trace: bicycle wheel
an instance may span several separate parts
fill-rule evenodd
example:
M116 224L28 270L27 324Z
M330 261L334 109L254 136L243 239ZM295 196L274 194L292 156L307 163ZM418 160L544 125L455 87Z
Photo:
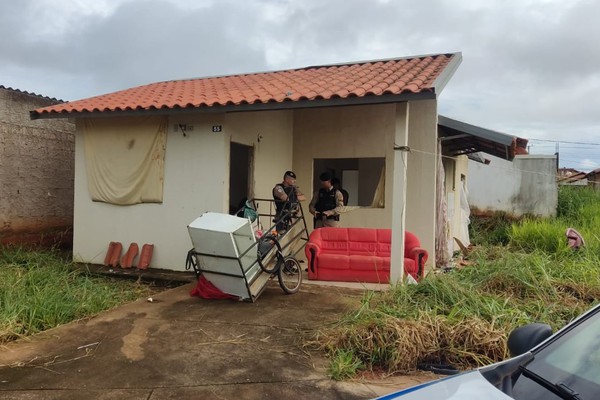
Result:
M299 289L302 281L302 272L300 263L292 256L284 257L283 263L280 267L278 271L278 277L279 283L282 289L288 294L292 294L297 293Z
M284 257L281 252L281 246L277 238L273 235L266 235L260 238L259 243L257 247L257 260L260 267L263 271L270 274L275 272L283 262ZM276 247L275 259L271 259L270 262L264 263L264 258L273 247Z

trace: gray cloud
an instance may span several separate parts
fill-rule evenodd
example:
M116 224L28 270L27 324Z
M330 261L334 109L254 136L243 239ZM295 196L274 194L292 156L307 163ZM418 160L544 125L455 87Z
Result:
M0 84L68 100L91 96L157 81L307 66L312 65L433 53L462 51L464 61L440 97L440 113L467 122L529 138L600 142L600 102L595 95L600 87L600 49L595 42L600 33L595 17L600 14L600 3L590 0L461 1L443 0L408 1L316 0L197 1L177 0L66 1L24 0L0 3ZM600 156L590 152L590 159L596 159L600 167Z

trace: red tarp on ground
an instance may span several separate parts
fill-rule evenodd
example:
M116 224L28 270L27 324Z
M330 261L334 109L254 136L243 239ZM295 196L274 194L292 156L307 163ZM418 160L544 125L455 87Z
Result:
M222 291L216 287L203 276L201 276L196 287L190 292L190 296L195 296L206 299L238 299L238 297L233 295L227 294Z

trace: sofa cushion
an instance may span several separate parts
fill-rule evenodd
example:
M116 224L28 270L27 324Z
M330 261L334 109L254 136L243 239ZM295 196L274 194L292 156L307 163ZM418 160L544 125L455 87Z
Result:
M375 229L361 228L347 228L348 234L348 251L350 255L358 254L375 256L377 251L377 233Z
M391 243L392 235L392 230L390 229L378 229L376 230L377 234L377 241L380 243L385 243L389 244Z
M321 253L318 258L318 269L324 268L331 269L350 269L349 256L343 254Z
M319 245L323 251L328 253L339 254L348 254L348 234L346 229L335 229L318 229L320 236L320 241Z
M391 247L392 233L391 229L377 229L377 235L378 239L376 255L384 257L391 257Z
M359 255L350 255L349 258L350 269L352 270L379 271L389 271L390 267L390 257L382 257Z

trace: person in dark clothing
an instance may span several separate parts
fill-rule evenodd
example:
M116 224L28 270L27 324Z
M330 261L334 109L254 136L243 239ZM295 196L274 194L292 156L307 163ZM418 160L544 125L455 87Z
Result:
M339 179L334 177L331 181L333 187L341 192L343 197L343 201L344 207L348 205L349 194L346 190L341 187L341 183Z
M321 187L318 191L314 193L313 197L309 206L309 210L314 216L314 228L329 227L336 227L339 225L340 213L344 210L343 196L341 192L333 187L331 180L331 176L328 172L324 172L319 176Z
M291 221L291 214L296 207L299 201L304 201L306 198L304 194L300 192L296 184L296 174L292 171L285 171L282 182L275 185L272 192L275 203L276 210L275 221L277 222L276 229L278 232L282 232Z

